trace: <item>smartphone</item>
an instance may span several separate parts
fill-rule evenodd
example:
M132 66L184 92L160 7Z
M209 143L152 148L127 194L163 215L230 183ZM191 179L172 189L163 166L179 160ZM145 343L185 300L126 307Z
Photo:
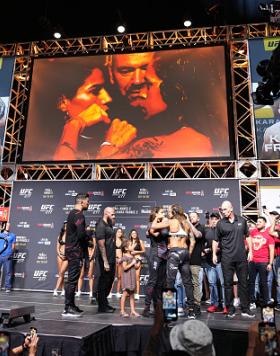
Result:
M178 319L178 315L177 296L177 291L174 287L174 289L164 289L162 293L163 309L164 321L166 322L175 321Z
M271 323L275 324L275 309L272 307L268 306L266 307L262 307L261 310L261 318L264 323Z
M30 334L31 338L37 335L37 329L34 327L30 327Z
M261 314L262 322L260 322L258 327L259 331L259 337L261 341L265 343L265 353L269 355L273 355L275 350L278 348L277 329L276 330L275 317L275 312L274 308L270 307L263 307L261 310Z
M10 337L8 333L1 331L0 334L0 355L3 356L7 356L9 355L10 345Z

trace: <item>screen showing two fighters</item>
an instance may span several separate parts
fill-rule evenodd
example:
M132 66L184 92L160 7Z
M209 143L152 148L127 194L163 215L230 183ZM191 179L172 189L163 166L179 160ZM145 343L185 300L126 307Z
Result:
M224 46L164 51L79 57L34 59L23 157L23 161L70 161L99 160L212 158L230 157L225 52Z

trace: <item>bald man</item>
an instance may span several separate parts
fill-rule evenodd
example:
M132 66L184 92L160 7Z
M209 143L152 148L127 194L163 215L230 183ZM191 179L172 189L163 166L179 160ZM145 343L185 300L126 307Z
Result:
M246 220L234 213L232 205L230 201L223 201L221 209L223 217L217 224L216 231L216 241L213 241L213 263L217 264L218 261L217 256L218 246L221 250L221 264L224 277L225 299L225 304L228 311L227 318L235 318L235 308L233 304L233 276L235 271L238 278L238 291L241 303L241 315L244 317L253 318L255 315L250 311L249 306L248 279L248 265L245 244L245 238L249 236L249 232ZM247 239L249 249L248 260L252 260L252 243L250 238Z
M115 225L115 209L111 207L106 207L104 210L103 217L97 222L96 227L96 237L97 249L96 253L95 276L98 281L97 293L98 309L98 313L112 313L116 310L109 305L107 298L109 294L114 280L115 272L115 257L116 251L115 234L113 228L114 223Z

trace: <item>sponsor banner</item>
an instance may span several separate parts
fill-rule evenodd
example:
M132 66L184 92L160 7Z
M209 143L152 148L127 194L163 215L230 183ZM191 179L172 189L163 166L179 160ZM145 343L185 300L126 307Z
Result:
M278 211L280 214L280 180L278 179L274 180L268 179L262 179L259 181L260 191L260 196L261 206L266 206L269 211Z
M116 223L115 228L121 227L127 236L132 228L137 230L147 249L146 255L149 256L150 241L145 237L151 211L155 206L161 206L167 211L168 207L174 203L181 204L186 212L197 211L201 214L201 222L205 222L205 212L217 211L223 200L231 200L238 213L240 205L238 180L187 180L183 181L166 180L162 181L103 181L93 182L89 181L49 182L39 181L35 182L27 181L14 182L11 211L12 230L17 236L17 249L13 257L15 264L14 277L14 288L53 290L57 279L57 265L56 248L57 240L61 227L69 212L74 206L75 195L79 192L88 192L90 196L89 208L85 213L86 223L93 227L102 215L105 207L112 206L116 208ZM141 286L143 294L148 278L148 260L144 259L141 273ZM87 288L87 282L84 287Z
M280 99L276 99L273 105L262 105L254 103L255 128L256 132L256 137L258 156L259 159L280 159ZM280 37L275 37L273 38L257 39L249 40L249 53L251 73L251 84L252 92L256 92L256 90L263 79L257 71L257 68L261 68L265 60L270 60L273 50L277 47L280 42Z

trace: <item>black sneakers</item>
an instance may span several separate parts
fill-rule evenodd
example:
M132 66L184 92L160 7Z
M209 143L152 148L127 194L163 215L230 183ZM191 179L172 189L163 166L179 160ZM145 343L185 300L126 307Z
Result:
M250 309L246 309L242 311L241 314L242 317L253 318L255 317L255 315Z
M66 308L62 314L62 317L77 318L81 317L81 313L76 310L75 308L69 307L70 308Z
M150 317L150 309L146 307L145 307L142 313L142 316L148 318Z
M196 319L196 315L197 315L193 309L189 309L187 314L187 318L190 319Z
M84 311L79 308L79 307L75 305L74 304L73 309L79 313L83 313Z

